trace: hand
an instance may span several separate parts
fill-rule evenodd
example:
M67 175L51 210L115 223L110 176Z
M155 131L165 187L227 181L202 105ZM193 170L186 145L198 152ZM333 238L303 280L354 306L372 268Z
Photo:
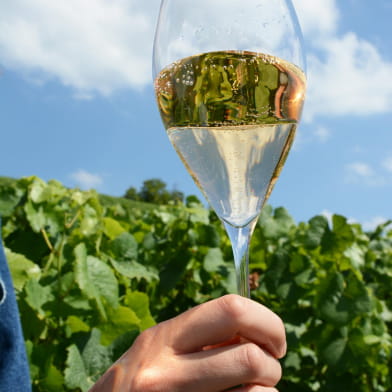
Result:
M286 349L285 331L281 319L267 308L251 300L235 295L228 295L198 306L174 318L159 324L141 333L132 346L101 378L89 392L221 392L231 388L230 392L276 392L275 386L281 377L281 367L277 359L285 355Z

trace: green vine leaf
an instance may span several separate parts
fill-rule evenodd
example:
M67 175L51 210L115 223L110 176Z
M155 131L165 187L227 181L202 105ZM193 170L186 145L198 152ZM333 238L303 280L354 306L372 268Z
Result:
M20 291L24 288L25 284L33 278L38 281L41 276L41 270L39 266L22 255L15 253L10 250L6 248L5 251L6 256L10 270L13 281L14 286L17 291Z
M83 359L76 345L73 344L67 348L67 355L65 373L65 383L66 387L72 390L80 388L81 392L87 392L88 390L93 384L92 380L89 379Z

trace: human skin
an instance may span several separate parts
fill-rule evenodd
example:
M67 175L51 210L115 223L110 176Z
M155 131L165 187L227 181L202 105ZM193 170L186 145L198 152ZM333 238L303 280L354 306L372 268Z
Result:
M220 392L230 389L230 392L276 392L275 386L281 378L281 367L278 360L286 354L286 340L284 327L280 318L266 307L249 299L234 295L228 295L205 303L187 311L174 318L161 323L141 333L127 352L117 361L108 370L89 392Z

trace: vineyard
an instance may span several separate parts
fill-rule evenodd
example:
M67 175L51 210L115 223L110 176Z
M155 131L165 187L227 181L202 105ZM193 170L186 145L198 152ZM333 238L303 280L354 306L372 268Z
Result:
M104 370L130 346L140 331L198 304L235 290L235 275L230 243L220 222L213 212L194 202L161 206L100 195L94 191L70 189L55 181L46 182L35 177L16 180L0 178L0 215L2 219L2 235L20 309L34 392L87 391ZM360 225L349 223L345 217L334 215L331 223L323 216L316 216L308 222L295 223L284 208L273 209L267 206L260 217L251 244L250 268L252 284L252 297L278 313L285 322L288 342L288 355L282 360L283 378L278 388L284 392L305 391L386 392L392 390L392 231L387 223L365 233Z

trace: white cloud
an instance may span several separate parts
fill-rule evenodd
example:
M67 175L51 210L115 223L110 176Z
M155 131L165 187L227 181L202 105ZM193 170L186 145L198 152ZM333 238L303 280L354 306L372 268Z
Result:
M387 218L380 216L376 216L367 221L362 222L362 227L364 231L371 231L381 224L385 223L389 220Z
M63 2L44 0L13 0L2 3L0 17L0 62L6 68L18 69L27 76L42 79L55 78L65 85L74 88L80 95L85 97L97 92L103 95L107 95L118 89L127 88L140 88L151 82L151 57L153 34L159 4L159 0L140 1L134 0L114 0L109 2L104 0L70 0Z
M323 34L332 33L336 30L340 16L335 0L293 0L294 5L300 22L302 30L305 36L310 36L314 34L318 35Z
M347 165L347 169L352 173L360 177L370 177L374 175L373 169L367 164L362 162L354 162Z
M382 163L383 166L387 171L392 173L392 156L390 156L386 158Z
M321 126L315 130L314 133L316 139L322 143L324 143L329 139L331 135L331 131L328 129L322 126Z
M345 169L346 175L346 182L354 184L360 184L368 186L381 186L386 184L385 178L377 173L375 171L369 164L363 162L357 161L358 162L353 162L346 165Z
M83 189L87 189L96 188L103 184L103 179L100 175L96 174L90 173L82 169L80 169L70 175L70 178L74 181L75 181L78 186Z
M328 210L324 210L321 212L321 216L322 215L327 219L330 226L332 226L332 219L334 214L330 211Z
M361 222L354 218L347 218L347 222L350 224L360 224L363 230L366 231L371 231L375 229L378 225L386 223L388 220L387 218L380 216L376 216L369 219L370 220L363 221ZM326 217L328 221L330 226L332 227L332 221L334 213L328 210L323 210L320 214Z
M317 116L330 116L353 115L359 116L390 112L392 107L392 63L383 59L376 47L353 32L339 33L338 28L341 17L336 0L316 0L311 2L307 0L294 0L308 49L307 57L308 61L308 90L304 113L304 120L310 122Z
M354 33L349 33L342 37L326 40L322 45L324 52L323 59L312 53L308 58L309 72L309 81L308 104L305 110L305 119L311 119L317 115L322 115L326 116L351 114L352 115L365 115L381 113L390 111L392 106L392 64L383 60L377 50L369 42L359 39Z
M293 149L298 150L303 146L306 145L318 143L326 143L330 139L331 135L331 130L321 125L317 128L313 129L309 128L309 126L305 129L299 128L294 143Z
M353 145L351 151L356 154L361 154L367 151L366 150L364 147L365 146L360 145L356 144L358 145Z

